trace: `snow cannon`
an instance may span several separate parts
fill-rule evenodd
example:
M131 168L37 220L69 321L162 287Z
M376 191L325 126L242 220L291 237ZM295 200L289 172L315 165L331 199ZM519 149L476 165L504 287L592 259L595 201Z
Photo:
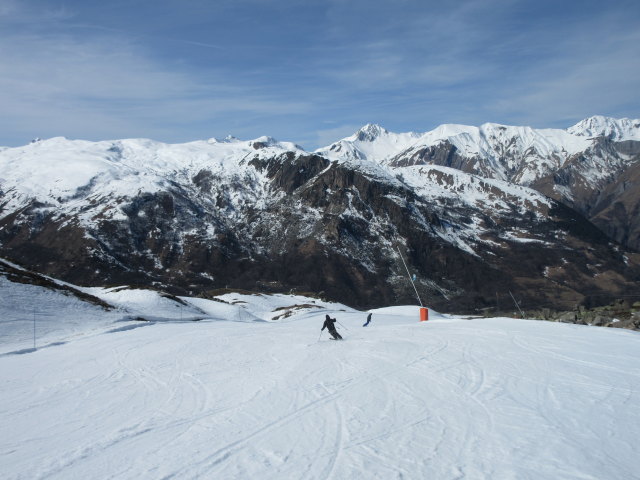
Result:
M420 309L420 321L428 321L428 308L422 307Z

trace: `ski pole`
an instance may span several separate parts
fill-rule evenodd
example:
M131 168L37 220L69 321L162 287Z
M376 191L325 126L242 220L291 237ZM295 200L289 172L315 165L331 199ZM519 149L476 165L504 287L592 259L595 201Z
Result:
M347 330L350 330L338 321L337 322L337 323Z
M323 333L323 332L321 329L320 335L317 342L319 342L321 337Z

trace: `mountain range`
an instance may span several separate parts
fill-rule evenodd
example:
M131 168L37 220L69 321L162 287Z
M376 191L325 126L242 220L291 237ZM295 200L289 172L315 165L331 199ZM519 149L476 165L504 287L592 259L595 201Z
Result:
M54 138L15 148L0 148L0 255L29 268L81 285L131 284L156 287L172 293L209 296L223 288L270 292L309 292L359 308L419 301L445 311L512 310L514 299L523 308L572 308L580 304L597 304L636 293L640 272L640 120L591 117L565 130L485 124L481 126L444 125L425 133L393 133L370 123L351 136L313 152L266 136L246 142L232 137L178 144L133 139L94 142ZM409 284L405 262L417 289Z

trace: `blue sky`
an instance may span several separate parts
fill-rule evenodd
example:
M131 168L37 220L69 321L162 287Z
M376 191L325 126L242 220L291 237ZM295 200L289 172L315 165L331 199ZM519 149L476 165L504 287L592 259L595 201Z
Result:
M378 123L393 131L427 131L442 123L481 124L485 122L565 128L586 117L597 114L620 117L640 118L640 1L464 0L460 1L298 0L118 0L84 1L0 0L0 145L17 146L39 137L62 136L92 140L144 137L171 143L231 135L246 139L268 135L313 149L347 136L366 123Z

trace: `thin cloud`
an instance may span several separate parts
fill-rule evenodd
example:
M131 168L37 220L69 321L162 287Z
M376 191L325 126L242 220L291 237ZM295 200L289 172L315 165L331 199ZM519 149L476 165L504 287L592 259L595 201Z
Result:
M637 116L640 103L636 81L640 76L640 53L637 47L640 42L640 33L636 31L629 32L608 30L607 35L600 35L597 42L587 41L584 32L575 32L557 46L558 53L554 58L542 59L528 73L529 77L526 83L505 89L503 98L495 104L495 111L539 125L554 125L563 120L570 122L595 114L618 116Z
M12 66L0 75L0 104L4 107L0 126L5 136L17 135L24 130L32 132L31 136L68 135L103 139L105 134L112 136L113 126L126 125L127 131L117 127L117 132L130 136L138 136L139 132L168 131L160 125L174 126L178 124L193 125L227 115L259 116L291 114L308 111L310 106L301 101L288 101L235 85L232 77L210 70L206 80L189 72L169 69L150 60L129 44L110 37L79 43L72 37L62 36L15 35L0 38L0 63Z
M595 2L574 3L545 0L464 0L459 2L356 0L284 0L275 4L266 0L226 0L214 3L194 0L186 10L181 2L152 2L145 0L127 5L127 15L108 5L90 2L74 3L76 11L48 9L32 0L5 0L0 6L0 106L0 143L16 144L35 136L63 135L95 139L122 136L147 136L168 142L233 134L253 137L266 134L313 148L329 144L374 120L395 131L425 131L445 122L479 124L487 121L538 126L565 126L593 113L637 117L640 103L636 81L640 73L639 42L640 7L634 2L612 0L603 11Z

